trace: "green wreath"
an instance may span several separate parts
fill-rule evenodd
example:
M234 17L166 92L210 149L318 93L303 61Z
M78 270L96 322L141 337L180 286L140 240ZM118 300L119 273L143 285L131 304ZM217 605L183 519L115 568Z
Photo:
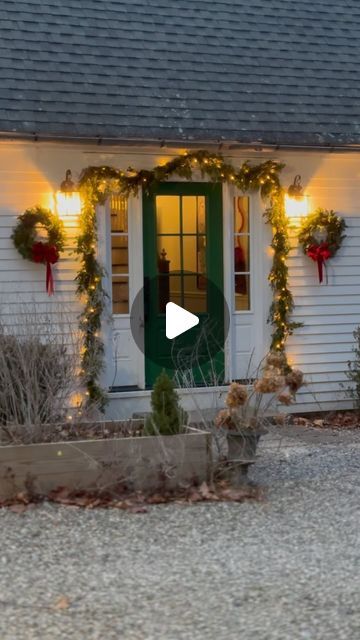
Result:
M41 263L46 265L46 289L49 295L54 294L54 286L51 265L56 263L59 259L60 253L64 248L65 244L65 236L63 223L57 215L53 214L50 210L38 206L27 210L23 214L18 217L18 222L11 236L15 247L22 256L24 258L36 263ZM37 239L36 225L40 225L46 229L48 237L46 243Z
M23 258L35 262L39 261L34 256L34 245L42 244L43 246L54 247L59 255L64 248L65 244L65 236L63 223L57 215L53 214L50 210L38 206L27 209L23 214L18 217L18 222L11 236L14 244L16 248ZM40 225L46 229L48 235L48 239L46 243L37 241L36 225Z
M302 225L298 235L299 243L301 244L304 254L316 262L318 266L319 281L322 282L323 278L323 267L325 263L329 258L334 257L341 246L345 236L344 231L346 227L345 221L332 210L326 210L319 208L313 213L306 217Z

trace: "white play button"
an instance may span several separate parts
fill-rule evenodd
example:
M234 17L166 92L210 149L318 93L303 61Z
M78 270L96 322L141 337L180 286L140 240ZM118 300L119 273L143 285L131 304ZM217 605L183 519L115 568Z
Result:
M197 325L199 322L199 318L195 315L174 303L170 302L166 304L166 337L169 339L173 339Z

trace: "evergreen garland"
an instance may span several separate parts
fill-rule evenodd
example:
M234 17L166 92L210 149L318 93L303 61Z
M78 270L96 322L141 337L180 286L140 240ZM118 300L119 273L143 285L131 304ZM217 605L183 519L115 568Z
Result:
M86 387L88 399L99 404L102 409L105 402L105 395L99 383L99 377L103 369L104 345L101 336L101 324L106 298L106 294L102 282L104 271L96 257L97 237L96 210L97 199L93 184L89 181L81 187L82 203L82 209L79 221L80 231L77 241L76 253L81 257L81 267L76 277L78 297L84 299L84 309L80 317L79 326L82 334L81 369L81 374Z
M285 353L286 338L301 324L290 322L289 317L294 305L292 296L288 286L288 272L286 260L290 248L288 238L288 223L284 206L284 193L280 184L279 174L284 165L270 159L256 166L246 161L237 169L220 155L201 150L179 156L151 170L134 171L131 167L126 172L107 166L90 166L82 171L79 182L83 205L80 220L80 233L77 244L77 252L81 258L81 267L76 279L78 284L78 293L81 298L85 298L85 307L80 319L80 326L83 336L82 373L87 389L87 395L91 401L96 401L103 407L105 400L105 395L99 384L99 377L103 368L104 346L100 335L101 327L101 317L106 303L106 293L102 284L103 270L96 257L97 234L96 215L96 204L103 204L110 195L115 193L126 197L138 195L141 187L147 193L155 191L157 186L174 175L191 181L194 170L211 181L232 184L243 192L259 191L263 199L269 198L270 204L264 216L274 229L273 241L274 257L269 279L274 295L274 300L271 306L269 320L273 327L271 348Z
M275 350L285 354L285 345L287 337L292 334L295 329L301 327L302 323L291 322L289 318L294 308L294 303L292 294L288 286L288 274L287 257L290 251L289 232L289 224L285 209L284 191L279 185L273 192L271 197L270 204L264 215L267 222L272 225L273 231L273 235L271 246L274 252L272 266L268 278L273 294L273 301L270 307L269 316L269 321L273 328L270 350Z

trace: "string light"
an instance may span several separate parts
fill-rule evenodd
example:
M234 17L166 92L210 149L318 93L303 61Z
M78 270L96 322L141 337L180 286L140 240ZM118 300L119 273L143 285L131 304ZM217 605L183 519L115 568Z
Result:
M102 269L96 257L97 239L96 222L96 205L104 203L109 194L116 189L125 197L136 195L143 184L147 184L147 189L160 180L167 180L172 174L178 174L184 177L184 169L188 170L191 178L191 170L199 168L211 181L218 182L228 181L245 192L251 189L258 189L263 197L271 197L268 219L275 234L280 234L277 244L272 246L273 254L273 267L269 277L274 296L273 303L276 307L270 312L273 325L273 343L282 346L282 339L289 330L288 320L285 316L285 300L288 308L292 303L292 298L284 284L287 284L286 261L287 252L282 243L287 240L286 227L282 222L279 207L281 189L278 175L282 167L278 162L266 161L254 167L244 162L239 169L224 161L221 155L202 150L193 152L187 151L166 163L162 162L151 171L120 171L111 167L89 167L82 172L79 184L83 200L83 207L79 222L80 232L77 243L77 252L81 259L81 268L77 277L78 287L77 291L81 301L85 297L85 308L81 317L83 342L86 347L82 353L81 372L87 387L86 397L103 403L104 394L98 382L102 367L103 349L100 329L101 315L106 303L106 296L102 283Z

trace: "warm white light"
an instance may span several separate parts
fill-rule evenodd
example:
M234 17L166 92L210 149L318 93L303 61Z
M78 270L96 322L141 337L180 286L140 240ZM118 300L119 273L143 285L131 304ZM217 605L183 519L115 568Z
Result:
M289 218L295 223L301 223L301 218L302 218L308 215L309 207L309 197L305 195L300 196L296 197L292 197L287 194L285 196L285 208L288 219Z
M67 193L61 191L57 191L55 195L56 209L58 214L61 218L72 217L78 217L81 211L81 201L79 192L75 191Z

